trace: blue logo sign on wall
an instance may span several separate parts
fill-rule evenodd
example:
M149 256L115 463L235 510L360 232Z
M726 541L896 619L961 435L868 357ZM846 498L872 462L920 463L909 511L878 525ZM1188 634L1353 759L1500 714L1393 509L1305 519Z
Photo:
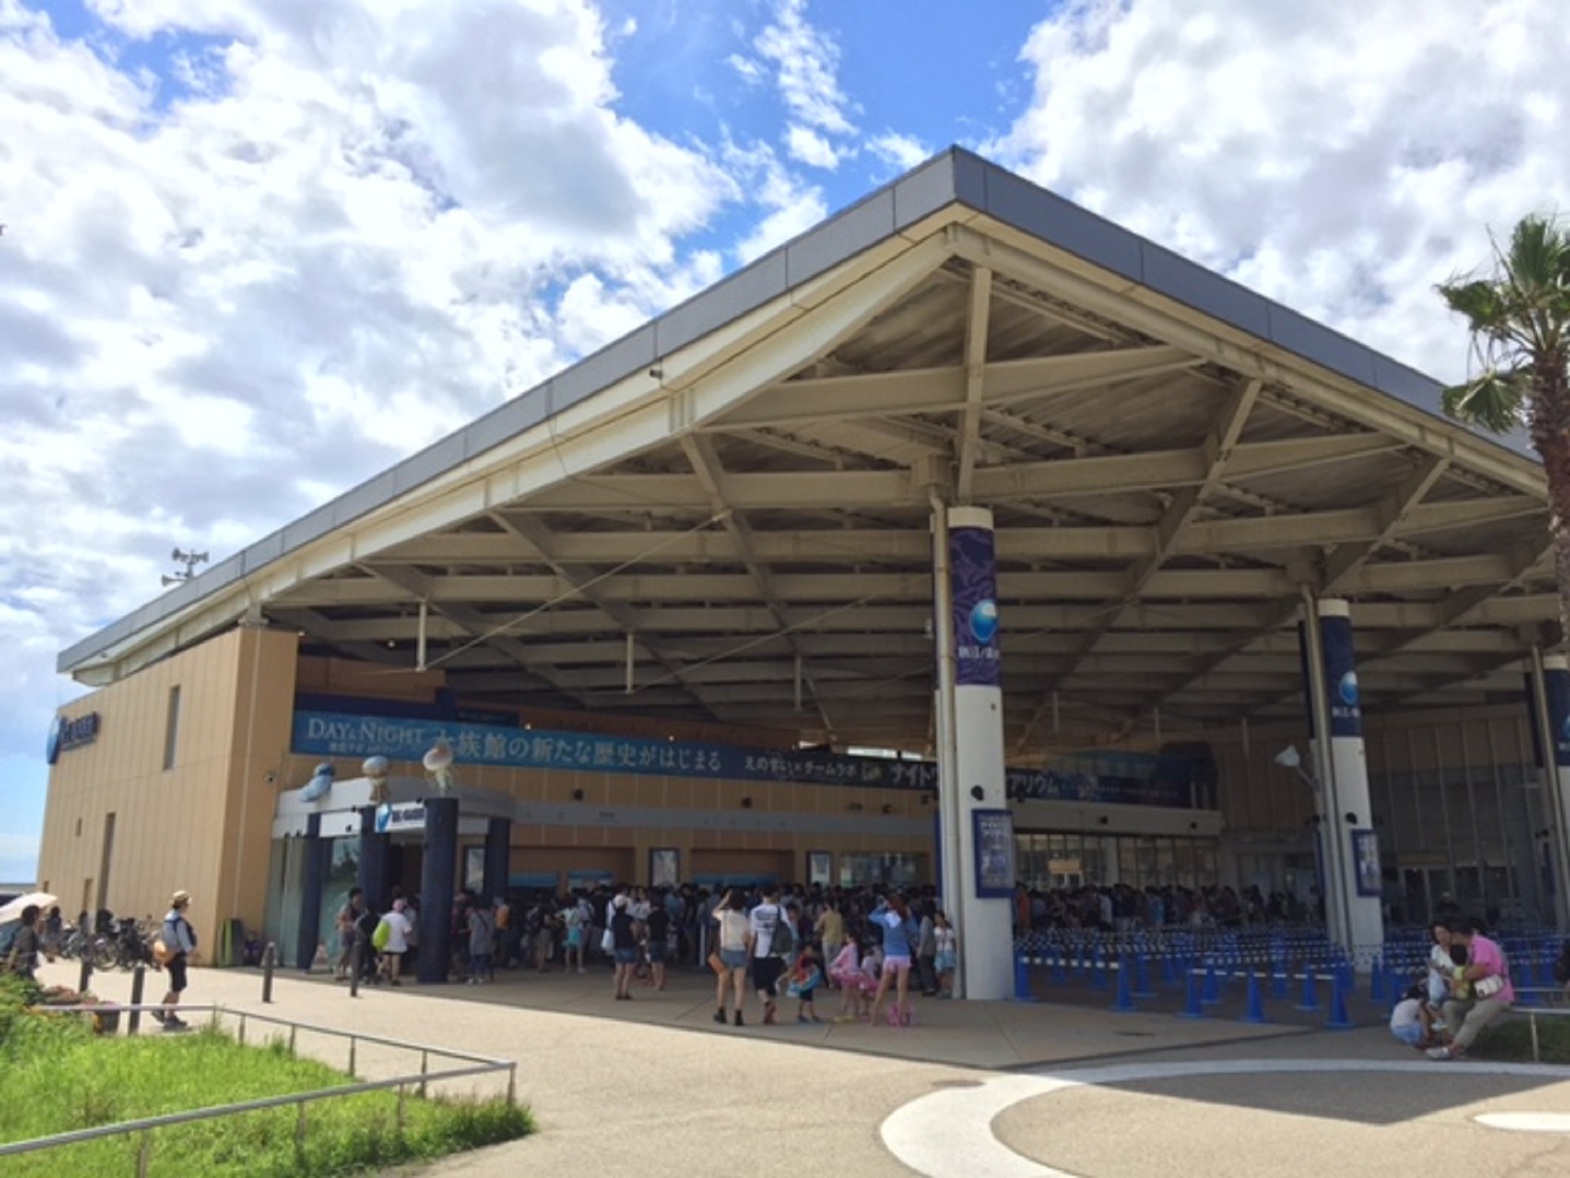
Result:
M987 598L976 603L971 612L969 622L971 632L976 641L985 644L990 643L996 635L998 624L998 610L995 601Z
M73 720L69 720L58 713L51 723L46 742L46 760L49 765L55 765L61 752L90 743L95 740L100 728L100 713L92 712Z
M392 807L390 803L384 803L376 808L374 819L374 825L376 833L387 833L392 814Z
M1341 700L1348 707L1357 707L1359 702L1359 689L1356 671L1347 671L1339 681L1338 689Z

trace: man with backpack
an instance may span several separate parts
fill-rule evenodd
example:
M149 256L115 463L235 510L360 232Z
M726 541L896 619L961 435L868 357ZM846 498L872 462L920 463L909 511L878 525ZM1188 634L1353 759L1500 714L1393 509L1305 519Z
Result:
M778 902L778 888L771 883L764 887L761 902L752 909L748 919L749 929L747 941L754 987L764 1006L763 1024L776 1023L776 991L778 982L786 967L785 958L794 950L794 937Z
M178 1031L187 1029L188 1024L178 1017L176 1010L181 995L187 987L187 966L197 950L197 937L185 914L191 898L188 892L182 889L173 893L170 910L165 917L160 933L160 938L170 956L163 964L169 975L169 987L161 1002L165 1009L152 1012L154 1018L163 1025L164 1029Z

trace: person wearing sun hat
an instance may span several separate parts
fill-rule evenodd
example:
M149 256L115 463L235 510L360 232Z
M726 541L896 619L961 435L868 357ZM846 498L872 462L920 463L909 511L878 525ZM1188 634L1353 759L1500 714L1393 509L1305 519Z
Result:
M196 951L197 937L185 914L191 901L190 894L183 889L173 892L169 911L164 919L161 934L164 944L174 953L164 967L169 973L169 988L162 1001L165 1010L153 1012L156 1019L163 1024L166 1030L183 1030L189 1025L178 1017L175 1009L187 984L187 969L190 958Z

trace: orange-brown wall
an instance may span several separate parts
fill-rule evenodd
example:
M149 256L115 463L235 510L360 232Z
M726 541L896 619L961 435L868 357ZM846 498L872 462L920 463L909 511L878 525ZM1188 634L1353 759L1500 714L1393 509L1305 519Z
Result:
M91 744L61 752L51 774L40 858L40 880L59 897L67 916L98 905L106 815L116 815L112 864L102 904L121 915L162 916L175 888L192 892L191 920L206 947L213 946L219 919L235 916L259 926L263 913L273 801L264 777L278 766L288 744L297 637L291 632L239 627L81 699L61 710L70 719L95 711L101 716L99 735ZM179 721L171 768L164 768L170 690L180 687Z

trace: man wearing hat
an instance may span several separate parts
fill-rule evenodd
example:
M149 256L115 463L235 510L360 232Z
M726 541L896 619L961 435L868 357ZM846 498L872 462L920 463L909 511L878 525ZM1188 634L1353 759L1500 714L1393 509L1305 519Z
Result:
M169 1009L154 1012L154 1017L163 1024L166 1030L184 1030L189 1025L178 1016L175 1010L181 994L187 987L187 968L190 956L195 953L198 938L184 914L190 903L190 894L183 889L175 891L171 899L171 908L164 919L161 936L164 943L174 954L165 965L170 977L169 988L161 1003Z

